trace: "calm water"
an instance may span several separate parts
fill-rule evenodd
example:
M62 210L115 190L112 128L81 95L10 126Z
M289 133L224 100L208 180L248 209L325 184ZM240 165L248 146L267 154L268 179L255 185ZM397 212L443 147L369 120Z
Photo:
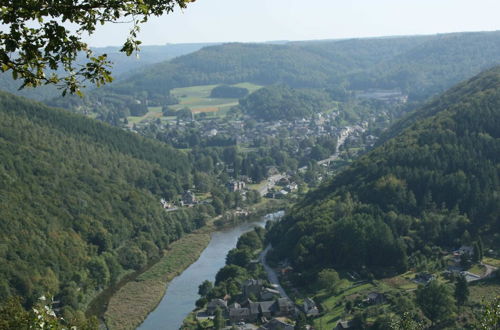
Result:
M172 280L162 300L158 306L146 319L138 329L143 330L177 330L181 326L184 319L195 307L195 302L199 297L197 292L199 284L206 280L214 281L217 271L225 265L225 258L228 251L236 246L237 240L242 234L251 230L256 226L264 226L268 220L273 220L278 219L284 214L283 210L261 218L259 221L245 223L233 228L213 233L210 243L200 256L198 260L189 267L180 275Z

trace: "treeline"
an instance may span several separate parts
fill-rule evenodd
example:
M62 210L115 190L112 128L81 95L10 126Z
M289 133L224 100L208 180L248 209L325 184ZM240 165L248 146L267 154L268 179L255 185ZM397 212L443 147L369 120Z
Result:
M24 306L30 306L42 295L55 297L60 303L63 315L69 317L76 311L83 309L95 293L119 280L124 274L141 268L161 255L170 242L203 225L206 218L216 213L210 204L168 213L160 206L160 198L174 199L193 185L194 171L186 155L168 146L61 110L53 109L3 93L0 93L0 302L10 296L21 296Z
M322 188L309 194L292 212L269 233L279 257L290 258L297 269L313 275L320 268L368 270L378 276L404 271L408 267L423 269L439 259L439 247L448 249L471 244L480 236L487 237L491 247L500 246L499 226L500 200L497 192L499 188L500 136L500 67L486 72L456 87L430 103L414 115L418 120L408 119L399 132L393 132L394 137L361 158Z

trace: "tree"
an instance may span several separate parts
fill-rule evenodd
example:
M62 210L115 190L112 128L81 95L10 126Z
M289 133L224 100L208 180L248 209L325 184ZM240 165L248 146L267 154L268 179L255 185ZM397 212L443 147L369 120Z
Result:
M113 81L109 71L110 63L105 55L95 56L86 43L82 41L82 35L94 33L97 26L107 23L121 23L126 22L132 25L129 35L120 50L128 55L139 49L140 41L136 39L142 23L146 22L151 16L160 16L165 13L171 13L176 7L185 8L188 3L196 0L154 0L148 1L126 0L121 1L105 0L68 0L40 1L14 0L2 5L0 16L0 22L3 26L0 36L0 71L11 72L13 78L22 80L22 87L34 87L46 84L54 84L59 86L64 92L78 93L86 80L98 85ZM77 57L82 54L86 56L87 62L80 65L75 64ZM72 31L68 24L76 25L76 30ZM61 68L67 75L59 75Z
M212 290L213 286L212 282L206 280L199 285L198 290L198 294L203 297L208 295L208 293Z
M225 325L225 320L222 314L222 312L220 308L218 306L215 311L214 324L214 329L218 330L222 329Z
M417 303L426 317L428 318L435 324L452 318L455 311L455 304L453 303L453 299L448 287L443 284L439 284L438 281L434 280L425 286L419 287L416 294L417 295L416 299Z
M400 317L399 317L392 322L390 326L390 329L397 330L420 330L425 328L423 324L416 321L412 318L410 313L406 312Z
M52 308L51 304L43 295L31 310L27 311L25 310L17 297L10 297L0 308L0 329L46 329L59 330L71 328L77 328L83 330L91 330L98 329L97 319L93 318L81 320L76 324L71 324L74 326L68 326L63 319L57 316Z
M226 264L228 265L233 264L242 267L246 267L250 262L252 258L252 253L248 248L238 249L236 248L229 251L226 257Z
M481 258L479 246L477 243L474 243L473 248L473 252L472 259L474 263L479 263L481 260Z
M497 297L492 301L486 305L482 315L477 326L477 329L486 330L498 329L498 325L500 324L500 298Z
M468 284L465 277L462 275L457 278L457 282L455 284L455 289L454 293L456 301L457 301L457 305L464 305L467 301L468 300L469 292Z
M318 281L321 287L328 290L334 290L340 281L340 278L337 272L333 269L324 269L318 273Z

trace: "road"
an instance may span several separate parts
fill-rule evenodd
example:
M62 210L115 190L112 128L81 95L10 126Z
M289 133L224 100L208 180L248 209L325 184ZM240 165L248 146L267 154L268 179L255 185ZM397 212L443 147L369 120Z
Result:
M340 147L344 144L349 135L355 131L355 129L348 126L341 131L339 136L335 153L331 156L325 159L316 162L320 165L328 163L335 160L339 158L339 151ZM286 174L278 174L268 177L266 184L262 187L257 190L261 196L265 196L271 188L273 188L276 184L278 182L283 178L288 177ZM305 166L298 169L298 171L304 173L308 167Z
M487 278L491 276L497 269L498 268L491 265L482 263L483 266L485 266L486 270L485 274L480 278Z
M334 154L327 158L319 161L316 163L319 165L327 164L339 158L339 152L340 148L345 142L349 135L354 132L354 128L347 126L340 133L337 143L336 149ZM301 172L305 172L307 168L307 166L306 166L299 168L300 173Z
M259 192L261 196L262 196L266 195L268 191L276 185L276 183L286 176L285 174L278 174L268 177L267 182L264 186L258 189Z
M280 285L277 273L267 264L266 259L267 254L271 248L271 245L269 245L260 253L259 258L259 260L263 266L268 276L268 279L271 284L276 287L276 288L280 293L281 297L285 298L290 299L283 288Z
M482 263L482 264L486 269L485 273L481 276L468 272L462 272L463 274L466 278L467 282L472 282L477 281L491 277L493 274L497 269L498 268L491 265Z

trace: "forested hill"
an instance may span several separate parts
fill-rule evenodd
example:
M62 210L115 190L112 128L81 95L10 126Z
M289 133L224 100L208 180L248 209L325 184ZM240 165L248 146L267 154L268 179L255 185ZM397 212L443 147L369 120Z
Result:
M143 267L148 261L158 256L169 243L203 224L204 207L167 213L160 205L160 198L171 199L191 185L192 167L184 154L164 145L68 112L51 108L4 93L0 94L0 301L11 295L20 295L28 305L42 295L55 295L67 312L83 308L95 291L113 283L125 273Z
M349 72L366 68L372 66L382 60L391 58L408 50L427 39L427 37L376 39L368 39L322 42L292 43L282 45L234 43L204 48L199 51L162 63L158 64L120 84L110 85L111 89L117 92L123 92L137 90L162 93L172 88L206 84L223 83L231 84L246 81L264 85L275 84L286 84L292 87L323 87L329 83L338 80Z
M295 88L316 88L328 90L333 98L345 97L349 92L372 89L395 89L409 95L410 100L420 101L437 94L457 83L493 66L500 64L500 31L492 32L460 33L437 35L299 42L280 44L251 44L235 43L206 47L195 52L161 63L156 64L129 77L88 93L86 98L63 98L51 100L49 104L79 111L98 113L99 118L122 118L134 113L137 101L152 106L170 105L172 101L169 91L175 88L211 84L231 84L250 82L262 85L280 84Z
M500 32L485 32L481 33L461 33L430 36L417 36L290 43L282 45L258 44L228 44L203 48L199 51L158 64L120 84L109 85L116 92L144 91L162 93L172 88L206 84L235 83L247 81L265 85L274 84L284 84L294 87L324 87L346 82L351 89L380 88L405 88L420 95L428 89L427 93L436 93L435 88L446 88L481 71L489 66L500 63Z
M366 267L376 275L382 275L412 267L441 258L437 247L455 248L463 244L469 244L480 235L491 248L498 248L500 225L500 66L455 87L416 112L414 121L402 126L394 137L361 158L319 190L312 192L290 212L289 216L271 231L271 239L280 257L289 258L299 270L314 272L324 267L339 269L362 269Z

